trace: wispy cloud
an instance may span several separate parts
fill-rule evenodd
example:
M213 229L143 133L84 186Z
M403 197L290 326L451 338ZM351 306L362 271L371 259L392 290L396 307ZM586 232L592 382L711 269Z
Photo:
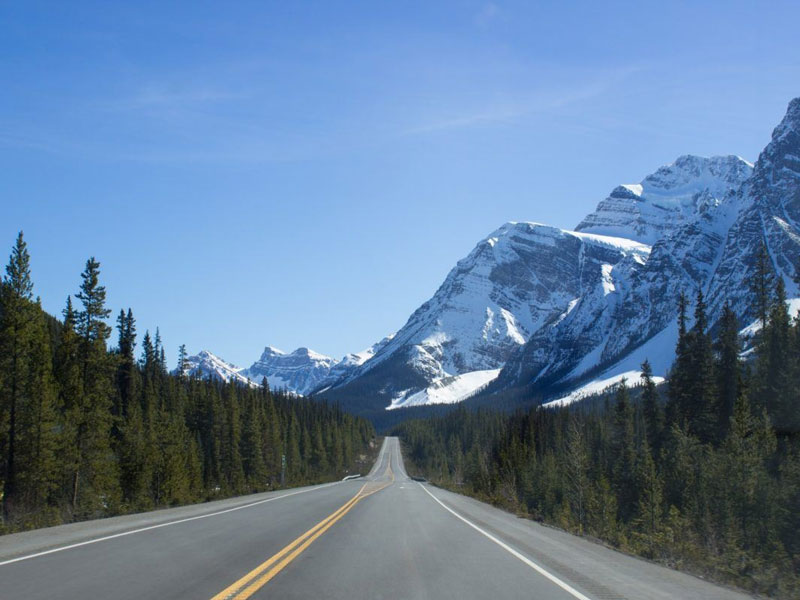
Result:
M550 112L596 98L615 88L621 82L644 69L641 65L619 67L615 69L593 74L569 86L564 85L549 87L543 85L540 89L530 90L521 89L509 91L502 101L487 100L483 106L464 108L446 108L438 115L418 124L409 127L402 131L402 135L408 136L428 134L443 131L465 129L498 125L506 125L536 115Z

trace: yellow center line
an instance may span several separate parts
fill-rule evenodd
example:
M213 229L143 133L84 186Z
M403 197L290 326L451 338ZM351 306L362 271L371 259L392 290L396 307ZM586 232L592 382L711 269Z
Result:
M267 560L213 597L211 600L225 600L234 597L235 592L243 588L253 579L259 575L286 554L291 551L305 539L316 532L332 519L344 510L353 505L360 499L360 495L366 486L365 482L357 493L357 494L341 507L293 541Z
M354 507L361 500L386 488L394 482L394 477L392 472L392 480L377 488L364 493L367 483L363 485L356 495L329 516L307 531L267 560L216 595L210 600L244 600L250 597L268 582Z

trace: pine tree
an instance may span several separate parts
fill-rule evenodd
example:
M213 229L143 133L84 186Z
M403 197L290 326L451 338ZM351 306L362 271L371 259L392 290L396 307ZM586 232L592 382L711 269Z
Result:
M636 504L635 471L635 451L633 421L633 411L631 407L626 381L624 379L617 387L613 419L612 457L612 475L613 487L619 501L619 518L624 521L628 521L634 512Z
M744 386L742 366L739 357L741 346L738 334L739 328L737 318L727 301L724 306L720 320L720 330L716 345L716 361L715 365L718 402L718 435L720 439L724 438L733 412L734 405Z
M668 377L668 401L666 411L666 421L669 426L676 424L681 425L685 423L687 418L686 410L690 402L689 380L691 376L692 363L686 316L688 302L685 294L681 292L678 299L678 315L677 319L678 331L675 353L676 357Z
M770 539L774 524L772 511L762 503L763 493L770 484L766 466L767 462L776 450L776 440L765 413L761 419L752 414L749 402L744 395L740 395L736 401L728 435L724 443L726 470L723 481L732 487L729 493L733 509L734 524L738 530L739 540L747 540L748 544L766 544L774 541Z
M187 368L187 352L185 344L181 344L179 348L179 352L177 368L177 372L179 376L185 376Z
M52 358L47 327L38 299L34 302L32 298L33 284L30 272L30 257L21 231L13 248L0 290L0 422L3 426L0 432L0 449L4 459L0 468L0 477L3 481L3 519L7 522L26 513L32 514L29 522L48 524L48 506L54 486L56 471L56 390L52 372Z
M574 413L570 414L565 461L567 484L567 493L572 513L577 519L579 533L583 533L587 525L587 505L590 492L589 467L589 458L585 441L585 437L578 419Z
M776 428L782 431L784 424L792 422L792 414L795 383L791 377L793 371L791 345L791 326L786 304L786 297L783 279L779 278L776 287L774 299L771 304L767 323L757 348L756 399L755 407L765 407Z
M639 492L637 515L639 526L649 548L648 554L652 557L657 539L658 530L662 521L663 510L662 483L657 472L649 444L646 439L639 452L637 464L636 485Z
M0 378L0 407L3 429L0 444L4 456L2 476L3 480L3 516L6 521L11 517L19 494L17 483L20 465L18 454L18 447L21 435L19 417L28 399L24 395L25 383L30 359L28 352L34 318L32 302L33 286L30 271L30 259L22 232L20 232L12 251L0 291Z
M59 404L61 408L63 425L59 443L59 451L64 467L61 483L62 490L60 495L71 502L75 485L74 475L79 469L78 429L81 421L82 393L79 338L75 329L76 318L71 299L68 295L63 313L64 320L57 351L55 373L59 391Z
M74 443L77 449L78 463L73 474L73 491L71 501L73 511L82 514L95 514L105 512L117 501L118 477L111 447L111 374L113 365L106 351L106 342L110 334L110 328L105 322L111 312L105 306L106 289L99 284L99 264L92 256L86 264L79 293L75 296L82 302L82 310L76 313L76 328L79 336L78 351L81 388L76 436Z
M156 363L156 352L152 342L152 340L148 329L145 333L143 340L142 354L140 360L140 365L147 376L154 376L156 369L155 367Z
M686 403L682 412L686 418L689 432L698 436L701 441L710 442L716 438L718 421L716 417L717 409L717 397L715 387L714 356L711 337L707 330L706 308L702 291L698 290L696 299L694 324L690 332L688 344L691 367L687 377L688 383L688 394L685 398Z
M52 371L52 354L46 322L38 300L34 306L36 314L31 334L29 353L29 367L25 384L28 402L21 414L21 430L24 434L19 455L24 466L19 473L20 488L26 507L31 515L29 522L39 525L51 525L56 522L53 495L56 488L57 476L61 469L58 459L58 440L57 387Z
M652 367L647 359L641 365L642 373L641 377L642 381L642 409L646 425L647 440L657 453L661 445L664 425L664 415L659 401L658 392L652 377Z
M136 342L136 335L135 320L130 307L126 313L121 309L117 319L119 361L117 367L117 375L116 379L118 402L115 412L117 416L124 418L127 413L128 405L135 394L134 385L136 378L136 366L134 354Z
M756 254L753 277L750 280L750 290L753 295L755 308L757 316L761 323L762 327L766 326L769 314L771 302L771 293L774 277L774 270L766 244L763 240Z

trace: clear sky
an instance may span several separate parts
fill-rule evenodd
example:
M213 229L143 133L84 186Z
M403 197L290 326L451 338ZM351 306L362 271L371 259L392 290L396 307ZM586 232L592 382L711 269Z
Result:
M455 262L504 221L532 220L571 229L618 183L635 182L681 154L737 154L754 161L792 97L800 95L800 2L480 2L336 2L163 2L23 1L0 4L0 250L5 258L18 230L23 228L30 247L36 291L47 310L58 314L90 254L100 260L111 309L132 306L140 334L159 325L173 364L180 342L194 352L204 348L247 367L268 343L287 350L303 345L334 356L361 349L402 326L412 311L431 296Z

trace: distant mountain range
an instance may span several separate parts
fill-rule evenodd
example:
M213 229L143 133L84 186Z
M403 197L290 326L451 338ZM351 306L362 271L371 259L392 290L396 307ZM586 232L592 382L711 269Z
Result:
M683 290L691 296L700 288L706 294L712 328L727 298L744 326L755 320L748 287L759 249L766 244L774 271L785 279L790 296L799 296L795 280L800 262L800 98L794 100L755 165L737 156L682 156L635 184L617 186L572 232L532 222L507 223L478 243L474 250L454 267L432 298L419 307L395 335L387 337L366 350L337 360L301 347L288 355L269 346L251 368L238 369L205 351L188 362L193 374L260 383L265 376L271 386L350 404L360 412L460 401L472 397L475 402L491 403L498 398L516 398L516 402L569 401L626 377L638 378L640 363L648 357L657 376L663 377L671 364L676 336L677 296Z

